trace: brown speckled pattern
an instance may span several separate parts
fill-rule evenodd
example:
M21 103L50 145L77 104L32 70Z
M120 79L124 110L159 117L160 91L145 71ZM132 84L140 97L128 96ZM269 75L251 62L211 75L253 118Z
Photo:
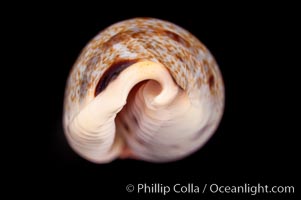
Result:
M88 44L83 50L80 56L74 65L67 83L67 87L65 95L65 112L68 112L67 121L71 120L77 113L80 109L82 102L88 97L92 98L97 84L104 72L117 60L131 60L136 59L143 60L145 59L162 63L170 72L177 84L190 95L190 93L197 93L201 87L207 87L210 92L207 93L218 103L223 102L223 85L220 73L213 57L203 44L191 34L178 26L168 22L156 19L146 18L136 18L117 23L109 27L100 33L92 40Z

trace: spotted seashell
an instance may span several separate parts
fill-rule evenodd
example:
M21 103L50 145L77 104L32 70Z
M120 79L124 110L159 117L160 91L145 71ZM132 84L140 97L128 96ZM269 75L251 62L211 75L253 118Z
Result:
M150 18L136 18L117 23L105 29L88 43L75 63L68 79L65 95L64 110L64 130L69 143L76 152L87 160L98 163L106 163L118 158L131 158L154 162L166 162L180 159L198 150L212 135L220 122L224 105L224 87L220 71L212 55L200 41L190 33L178 26L169 22Z

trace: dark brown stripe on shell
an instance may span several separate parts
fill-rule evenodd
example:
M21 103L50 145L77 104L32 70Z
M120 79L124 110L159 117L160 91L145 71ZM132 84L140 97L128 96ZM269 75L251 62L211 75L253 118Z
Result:
M106 88L108 84L118 76L121 72L122 71L131 65L137 62L137 60L120 60L116 62L115 62L109 67L107 71L106 70L100 79L95 89L95 96L96 96Z

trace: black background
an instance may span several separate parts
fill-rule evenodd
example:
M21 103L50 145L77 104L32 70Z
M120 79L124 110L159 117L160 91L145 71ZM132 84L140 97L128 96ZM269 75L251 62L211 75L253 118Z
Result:
M189 5L165 9L159 6L142 5L137 9L126 4L122 11L117 11L115 6L93 5L78 5L79 8L64 7L59 5L40 5L39 9L27 10L14 25L18 30L15 34L22 33L20 49L27 55L20 69L16 90L18 95L23 95L21 103L17 100L16 106L22 108L20 127L14 124L14 128L20 130L15 140L19 147L11 150L10 163L14 164L12 175L18 174L13 185L27 186L29 179L35 183L29 191L44 191L48 195L59 195L62 191L72 194L97 195L100 199L102 194L121 194L125 198L144 198L145 195L130 194L125 191L126 184L149 183L159 183L171 185L178 183L237 185L245 184L296 185L300 167L296 160L301 158L297 148L297 135L301 133L297 127L300 116L294 114L300 111L296 95L299 91L296 69L300 64L295 60L297 43L295 39L297 22L297 13L290 7L279 5L227 5L231 8L226 8L222 5L207 6ZM72 65L82 49L99 31L116 22L138 16L160 18L177 24L188 30L200 39L214 55L220 67L225 82L226 100L224 116L217 131L205 146L194 154L180 161L164 164L155 164L132 160L117 160L109 164L99 165L88 162L77 156L66 143L62 128L62 111L65 83ZM271 197L279 196L286 199L292 195L276 194ZM190 195L186 198L201 198L200 195ZM211 195L219 198L223 195ZM177 196L185 198L185 194ZM237 195L238 199L245 196ZM16 61L21 58L14 57ZM161 194L156 197L162 198Z

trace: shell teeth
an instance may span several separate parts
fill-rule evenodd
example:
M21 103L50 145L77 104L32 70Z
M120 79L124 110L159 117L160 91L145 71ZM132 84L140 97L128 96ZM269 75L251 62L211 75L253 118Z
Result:
M96 162L103 162L101 154L106 155L110 154L112 160L120 155L120 151L125 148L117 145L114 141L114 137L123 138L127 138L127 131L131 130L131 135L141 134L144 139L143 142L147 143L153 139L154 135L160 128L160 123L164 124L164 120L160 119L156 113L162 107L166 107L172 102L178 93L178 87L173 81L165 67L160 64L147 61L143 61L134 64L122 72L118 78L110 83L106 89L102 92L79 113L70 125L73 130L69 132L81 142L70 141L74 148L77 149L87 157ZM156 81L149 81L140 87L134 98L133 107L130 105L126 108L127 112L121 112L121 110L125 104L131 89L139 82L151 79ZM120 116L118 123L123 125L122 129L118 126L115 134L115 117L120 111ZM132 121L128 119L127 115L132 115L136 117L136 121ZM81 147L90 147L85 152L81 151ZM130 149L135 155L139 155L131 147ZM136 111L134 114L131 110ZM122 146L122 143L117 144ZM166 115L168 112L162 114ZM136 131L134 128L136 125ZM131 79L131 77L136 77ZM114 153L109 153L113 151Z
M148 104L148 96L144 96L144 94L150 94L147 84L152 82L148 82L145 87L141 87L136 96L134 102L130 102L127 104L129 115L135 115L139 119L137 123L132 122L129 124L130 130L133 130L131 134L125 135L126 141L131 141L128 144L129 148L141 159L156 162L163 162L176 159L187 154L190 148L185 145L194 142L191 141L192 135L198 131L200 123L202 119L199 112L196 111L200 108L192 107L186 94L182 91L178 92L174 100L160 107L155 107L151 104ZM121 115L120 117L124 118L125 116Z
M71 125L74 129L73 133L77 133L77 135L80 139L80 147L90 147L84 152L85 156L96 162L103 162L104 155L110 155L112 160L121 154L124 155L121 151L125 148L130 150L134 156L140 159L157 162L177 159L180 156L184 156L190 148L182 144L191 143L191 135L198 131L202 117L200 116L199 107L193 107L184 91L183 91L173 82L172 78L166 69L160 64L146 61L134 64L126 70L89 104L82 110ZM138 83L144 80L152 78L138 89L134 97L129 97L129 101L124 108L125 102L129 95L129 91ZM124 81L133 76L137 78L125 85ZM124 142L116 143L115 137ZM118 113L116 121L117 127L115 132L115 118ZM144 72L143 76L140 75L142 67ZM118 145L127 145L127 147L116 146ZM183 146L187 149L178 149ZM131 120L134 116L136 120ZM123 108L123 112L119 112Z
M206 143L217 127L222 115L224 104L224 88L221 74L213 57L207 49L193 36L183 29L171 23L154 19L142 19L138 18L118 23L108 28L93 39L82 52L69 77L65 94L64 115L64 124L65 134L70 145L79 155L92 162L99 163L106 163L118 158L131 158L154 162L166 162L180 159L192 153Z

